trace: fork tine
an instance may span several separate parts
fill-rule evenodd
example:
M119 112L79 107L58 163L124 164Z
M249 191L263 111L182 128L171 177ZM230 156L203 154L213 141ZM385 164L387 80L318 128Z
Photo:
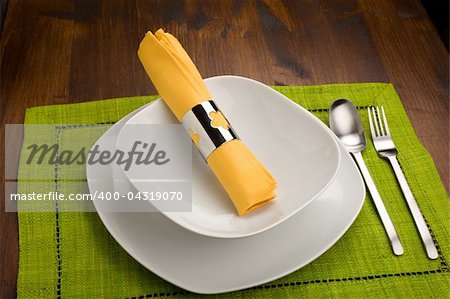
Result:
M374 119L373 120L375 125L375 129L377 134L375 135L380 136L380 132L378 124L377 116L376 115L375 109L376 108L372 107L372 114Z
M390 132L389 128L385 114L384 108L382 105L381 108L384 124L386 130L386 134L389 136L390 136Z
M382 117L380 111L379 106L376 107L377 111L377 116L379 117L377 117L380 128L381 134L383 136L385 135L384 126L383 127Z
M369 106L368 112L369 124L372 137L373 138L377 136L375 133L374 127L373 123L372 118L371 108Z

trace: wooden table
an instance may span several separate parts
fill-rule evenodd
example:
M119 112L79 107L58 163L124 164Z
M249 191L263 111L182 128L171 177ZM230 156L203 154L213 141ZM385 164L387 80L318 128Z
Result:
M116 97L151 94L155 93L136 56L137 47L145 32L162 27L177 36L193 59L204 77L226 74L246 76L273 85L303 85L329 83L369 82L393 82L419 137L432 156L448 192L449 170L449 151L448 54L419 0L365 0L355 1L345 0L239 1L205 0L197 1L163 0L159 1L99 0L86 1L78 0L10 0L0 44L1 64L1 123L23 123L25 109L31 106L72 103ZM1 298L15 297L18 258L18 237L17 214L5 213L1 211ZM2 177L4 157L0 158ZM2 126L0 140L4 140L4 131ZM0 194L4 194L2 182Z

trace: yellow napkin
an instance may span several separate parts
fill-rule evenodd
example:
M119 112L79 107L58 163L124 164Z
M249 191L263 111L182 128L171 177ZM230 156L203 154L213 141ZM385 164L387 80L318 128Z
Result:
M180 121L185 113L201 102L212 99L211 95L204 83L200 74L190 58L176 38L160 29L153 34L149 31L140 44L138 55L146 71L161 97ZM223 144L213 151L207 159L208 164L230 197L239 214L244 215L270 201L275 197L276 181L266 169L249 150L241 140L236 139Z

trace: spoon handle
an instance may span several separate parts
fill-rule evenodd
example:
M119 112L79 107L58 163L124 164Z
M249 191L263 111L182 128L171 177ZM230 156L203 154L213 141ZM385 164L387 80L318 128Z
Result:
M400 241L399 237L388 213L379 193L371 176L367 168L360 152L352 153L357 163L364 180L373 200L386 232L389 238L394 254L398 255L402 255L404 251Z

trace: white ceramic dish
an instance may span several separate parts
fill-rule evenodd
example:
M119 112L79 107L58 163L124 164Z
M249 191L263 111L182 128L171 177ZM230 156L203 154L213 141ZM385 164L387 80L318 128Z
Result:
M99 212L102 221L111 234L122 247L143 266L164 279L184 289L194 292L208 294L234 291L262 284L284 276L308 264L329 249L347 230L360 212L365 196L365 190L361 176L348 153L339 144L342 162L335 180L317 199L291 218L270 230L248 238L230 239L211 238L194 233L181 227L160 213L111 213ZM110 192L116 190L113 181L111 167L119 168L117 165L95 165L87 165L87 178L90 192ZM101 148L114 149L117 133L128 117L112 127L97 142ZM93 201L98 211L107 210L112 201ZM134 191L121 185L122 192ZM138 201L126 202L124 204L134 204Z
M192 174L192 212L168 212L162 213L176 223L194 232L208 236L224 238L246 237L262 232L279 224L304 208L321 194L335 178L340 162L339 148L331 130L312 114L273 89L261 83L247 78L232 76L220 76L204 80L216 102L234 127L240 137L278 181L277 196L275 201L242 218L238 216L229 198L197 151L193 153ZM171 124L179 123L161 99L138 112L127 121L124 129L119 132L116 148L126 152L130 150L130 132L135 128L127 127L137 124ZM152 191L142 171L131 167L125 174L138 191L145 192Z

